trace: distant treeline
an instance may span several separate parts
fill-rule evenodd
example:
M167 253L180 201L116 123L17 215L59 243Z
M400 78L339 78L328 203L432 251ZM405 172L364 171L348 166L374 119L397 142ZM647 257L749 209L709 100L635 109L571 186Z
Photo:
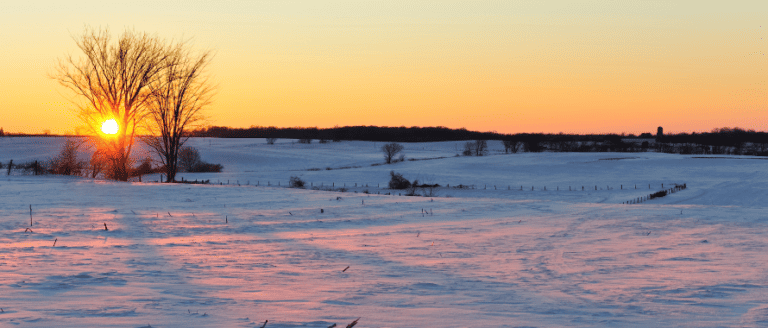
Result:
M312 128L296 127L288 128L266 127L235 128L214 126L192 132L192 136L201 137L234 138L263 138L296 139L306 142L313 140L324 141L359 140L359 141L424 142L474 140L498 140L507 141L504 147L513 152L521 151L534 152L545 151L584 152L639 152L653 150L660 152L691 154L719 154L768 155L768 133L738 128L722 128L703 133L682 133L666 135L656 138L648 132L640 135L596 134L579 135L575 134L548 134L538 133L504 134L493 132L482 132L442 127L399 127L351 126L328 128ZM637 140L644 137L645 142Z
M493 132L470 131L465 129L452 129L445 127L389 127L367 126L348 126L322 129L316 128L292 127L288 128L268 127L235 128L214 126L205 129L193 131L191 135L198 137L237 138L270 138L293 139L306 139L336 141L349 140L387 142L428 142L474 140L511 140L529 143L536 143L565 140L572 141L598 141L611 140L618 141L623 137L619 135L579 135L528 133L516 134L504 134Z
M194 137L240 138L272 138L328 140L334 141L347 140L372 141L415 142L426 142L472 140L508 140L526 142L544 142L548 143L567 142L609 142L615 144L621 143L622 139L631 138L655 138L649 132L641 135L597 134L578 135L574 134L548 134L538 133L504 134L493 132L485 132L471 131L464 129L452 129L445 127L389 127L367 126L349 126L320 129L316 128L292 127L286 128L266 127L235 128L214 126L200 130L192 131ZM658 142L669 143L690 143L706 145L729 146L737 146L744 143L768 143L768 133L736 128L722 128L703 133L684 133L665 135Z
M768 155L768 133L738 128L721 128L702 133L689 133L667 134L658 139L650 133L644 133L640 135L598 134L548 134L538 133L504 134L493 132L470 131L465 129L452 129L445 127L399 127L351 126L328 128L320 128L290 127L286 128L264 127L236 128L214 126L190 132L193 137L239 138L267 138L330 141L352 140L386 142L424 142L478 140L500 140L514 143L509 149L529 152L546 151L595 152L633 152L653 150L661 152L692 154L727 154ZM33 135L13 134L13 136L31 136ZM642 137L645 142L632 139ZM12 135L5 132L6 137Z

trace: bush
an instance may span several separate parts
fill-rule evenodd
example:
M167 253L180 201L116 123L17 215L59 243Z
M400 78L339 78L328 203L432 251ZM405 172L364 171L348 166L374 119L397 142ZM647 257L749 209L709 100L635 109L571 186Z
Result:
M222 171L224 167L220 164L213 164L200 161L189 171L187 172L198 173L213 172L218 173Z
M199 153L194 147L184 146L179 150L178 166L180 172L203 173L208 172L221 172L224 167L220 164L213 164L201 161Z
M273 145L277 139L278 138L266 138L266 141L268 145Z
M304 139L299 139L298 142L304 144L311 144L312 140L313 139L302 138Z
M179 171L184 172L194 172L195 167L200 163L200 155L198 151L193 147L188 146L184 146L179 150L178 159L178 165Z
M297 176L291 176L289 180L289 187L294 188L304 188L305 185L305 181L304 181L300 178Z
M663 190L664 191L661 191L654 193L650 195L650 199L658 198L663 197L667 195L667 191Z
M72 140L66 140L59 154L48 162L48 172L60 175L72 175L79 176L83 174L87 165L85 162L78 160L78 149L80 144ZM30 168L37 175L41 173L41 169L38 163L34 162Z
M141 164L132 170L131 175L132 177L141 176L147 174L155 173L155 171L152 166L151 159L148 157L141 162Z
M389 182L389 188L392 189L406 189L411 187L411 183L400 174L393 171L390 172L391 178Z

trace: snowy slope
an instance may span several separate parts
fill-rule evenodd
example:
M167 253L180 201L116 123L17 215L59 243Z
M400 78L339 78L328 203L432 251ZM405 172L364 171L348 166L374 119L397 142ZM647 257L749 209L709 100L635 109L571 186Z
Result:
M259 327L268 319L267 327L342 327L361 316L358 327L437 327L602 326L759 327L768 322L766 217L764 159L708 159L666 154L531 154L497 155L478 158L453 157L455 143L407 144L407 157L449 157L371 167L382 160L373 143L357 142L303 145L286 143L270 149L258 140L194 139L205 160L226 165L221 174L185 174L186 178L247 180L252 178L283 179L298 173L307 181L370 184L343 193L247 185L172 185L152 183L125 183L56 176L0 176L0 325L28 327L201 327ZM392 191L371 186L388 180L389 170L442 184L498 185L496 190L441 188L436 198L375 195ZM0 161L37 158L46 151L30 152L29 147L43 144L29 137L20 145L0 137ZM623 205L623 201L661 189L661 184L688 183L689 189L638 205ZM566 191L567 185L592 185L592 190ZM359 166L349 169L309 171L305 168ZM498 188L506 184L525 184L524 191ZM57 146L50 146L47 153L56 154Z

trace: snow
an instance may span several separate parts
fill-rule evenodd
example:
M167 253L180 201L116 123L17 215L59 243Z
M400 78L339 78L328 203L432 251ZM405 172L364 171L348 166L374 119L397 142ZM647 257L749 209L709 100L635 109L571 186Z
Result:
M765 201L768 183L764 158L723 156L716 158L650 153L528 153L504 155L501 143L492 142L489 157L456 157L464 142L404 144L407 158L444 158L371 166L382 162L381 143L349 142L304 145L285 140L269 146L261 139L191 139L205 161L224 164L224 173L183 174L185 179L209 179L222 185L157 184L157 176L145 176L142 182L125 183L60 176L0 176L0 325L27 327L202 327L261 327L266 319L269 327L343 327L360 316L358 327L499 327L602 326L759 327L768 325L768 248ZM0 138L0 163L50 158L56 154L64 138ZM384 196L391 169L410 179L442 184L434 197ZM316 185L347 185L347 192L284 188L292 174ZM628 205L621 203L660 190L685 183L688 189L640 204ZM457 184L474 185L475 189L457 189Z

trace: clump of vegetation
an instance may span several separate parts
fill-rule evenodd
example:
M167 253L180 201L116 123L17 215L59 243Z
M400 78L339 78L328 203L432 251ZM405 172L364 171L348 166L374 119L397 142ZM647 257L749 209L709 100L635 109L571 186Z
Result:
M402 151L404 147L401 145L397 143L389 143L384 145L383 145L381 149L384 154L384 156L386 164L390 164L392 163L395 156Z
M87 166L87 163L78 159L78 149L81 144L68 138L63 146L59 154L48 162L47 167L47 171L52 174L65 175L72 175L79 176L83 174ZM37 176L42 170L37 162L32 164L31 168Z
M650 195L650 199L653 199L663 197L667 195L667 191L666 190L662 190L664 191L661 191L654 193Z
M266 138L266 141L268 145L273 145L277 139L278 138Z
M390 172L391 178L389 182L389 188L392 189L399 189L397 190L407 189L411 187L411 182L406 179L400 174L393 171Z
M301 138L303 139L299 139L298 142L302 144L310 144L312 143L312 139L306 138Z
M291 176L289 179L289 187L294 188L304 188L306 182L297 176Z
M158 171L152 166L152 162L151 158L147 157L136 167L132 170L131 175L132 176L141 176L147 174L155 173Z
M193 147L185 146L180 149L178 161L179 167L183 172L203 173L206 172L221 172L224 167L220 164L213 164L202 161L200 158L199 152Z
M209 172L218 173L222 171L223 169L223 165L219 164L214 164L205 162L201 162L196 165L193 168L190 172L195 173L204 173Z
M488 148L486 140L476 140L473 142L466 142L464 151L461 153L465 156L482 156L486 154Z

